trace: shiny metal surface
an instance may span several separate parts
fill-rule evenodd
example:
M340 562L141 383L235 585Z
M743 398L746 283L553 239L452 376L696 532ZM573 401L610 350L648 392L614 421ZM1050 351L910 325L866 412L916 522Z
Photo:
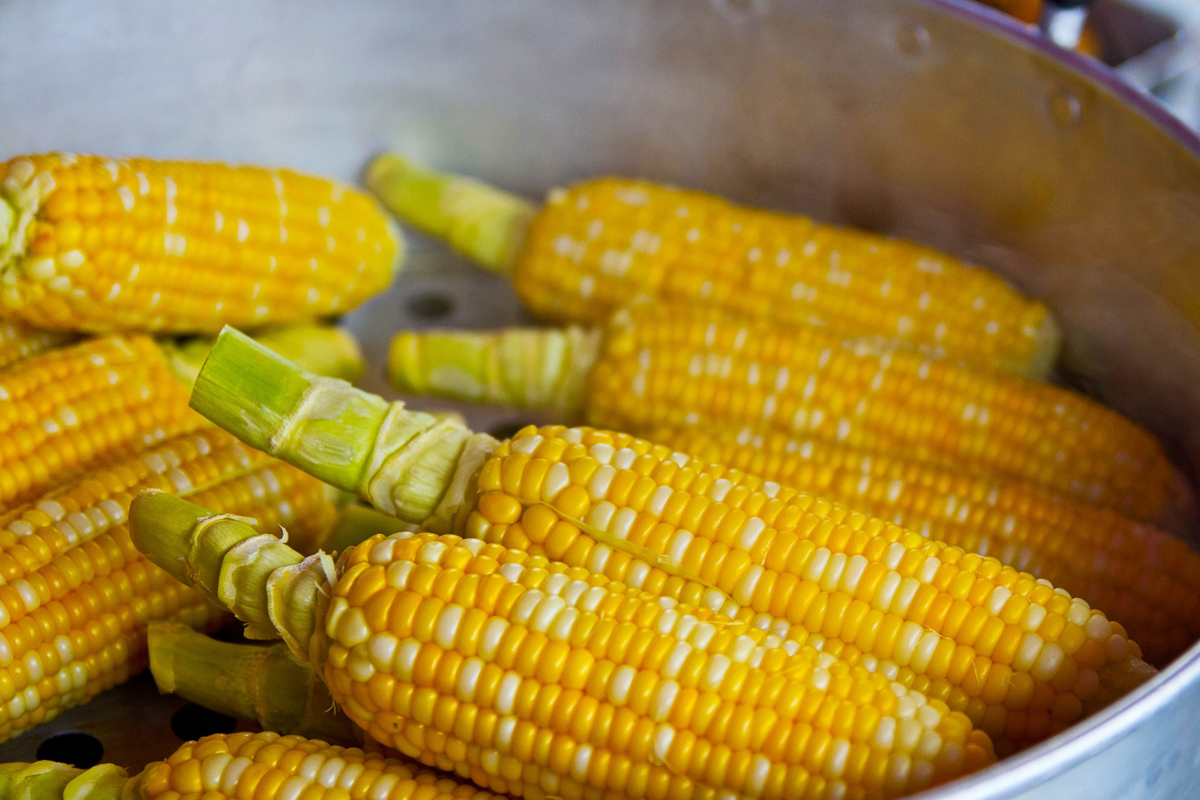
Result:
M395 146L441 167L462 170L534 196L560 182L604 172L635 174L716 190L740 199L910 236L985 263L1053 305L1067 329L1067 377L1148 424L1169 440L1190 473L1200 461L1200 199L1200 142L1168 115L1083 58L1063 53L990 11L947 0L558 0L444 0L440 2L212 0L208 2L44 0L36 4L0 1L0 155L51 148L279 163L351 179L375 150ZM929 798L1179 798L1193 796L1200 761L1200 652L1195 648L1147 687L1054 740L961 783L930 793ZM414 237L411 273L348 321L366 340L377 371L390 333L436 303L411 302L413 297L443 291L455 305L443 321L484 326L520 318L512 293ZM161 756L177 743L155 726L108 716L100 726L139 758ZM148 703L143 686L63 717L57 727L80 724L109 708ZM0 758L26 756L28 737L0 748ZM475 416L484 427L517 419Z

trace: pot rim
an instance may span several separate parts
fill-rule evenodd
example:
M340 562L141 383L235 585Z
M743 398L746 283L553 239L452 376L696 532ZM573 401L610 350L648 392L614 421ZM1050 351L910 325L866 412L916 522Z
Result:
M1142 686L1101 711L1023 753L1014 755L983 771L920 794L921 800L984 800L1004 798L1032 788L1101 753L1151 721L1159 711L1200 682L1200 642L1196 643ZM1057 61L1124 103L1170 136L1200 161L1200 133L1191 129L1154 98L1121 79L1111 68L1090 56L1058 47L1035 28L974 0L916 0L920 4L961 19L1023 47Z
M933 8L1008 39L1014 43L1058 61L1117 97L1168 133L1195 156L1200 158L1200 132L1189 127L1152 96L1124 80L1110 67L1093 57L1057 46L1035 28L977 0L916 0L920 4Z

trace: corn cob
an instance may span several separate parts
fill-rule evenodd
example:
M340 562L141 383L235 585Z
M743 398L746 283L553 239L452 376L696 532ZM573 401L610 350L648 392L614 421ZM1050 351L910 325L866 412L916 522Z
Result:
M102 332L132 330L184 333L215 332L225 324L256 326L304 321L348 311L388 285L400 242L372 199L344 185L287 171L216 164L49 154L18 157L0 165L0 301L6 315L43 328Z
M1192 588L1200 584L1200 558L1181 540L1150 525L1133 522L1109 510L1090 507L1022 483L984 478L924 466L900 457L875 455L833 442L811 439L794 439L778 432L736 431L703 432L695 427L657 429L647 438L710 463L717 463L837 502L971 552L993 556L1003 563L1052 582L1120 621L1143 649L1147 662L1162 666L1200 638L1200 602Z
M147 494L136 500L130 513L135 537L177 575L192 575L193 584L208 597L221 597L256 632L278 631L296 654L313 661L346 714L376 740L429 763L454 767L498 792L580 795L603 791L632 798L703 797L719 791L758 797L897 796L984 765L992 758L988 740L938 700L927 700L863 669L840 665L756 629L714 635L713 614L681 604L664 607L657 597L520 552L448 535L399 533L366 541L342 557L335 583L317 556L306 561L277 542L267 543L246 523L166 495ZM249 549L256 555L232 576L228 560ZM632 640L621 627L645 631Z
M715 312L636 303L614 315L598 343L586 333L525 329L490 335L471 332L401 333L393 343L389 370L392 383L400 391L434 392L503 402L558 396L584 400L582 412L591 424L643 434L661 426L729 427L764 426L978 475L1004 475L1144 520L1180 515L1185 493L1159 442L1145 429L1075 392L1003 376L988 376L861 340L843 341L823 331L733 320ZM507 340L520 338L522 359L508 358Z
M54 762L0 764L0 798L48 800L233 800L289 798L308 800L502 800L465 782L417 765L408 759L369 754L359 749L331 746L322 741L268 732L216 734L183 745L165 761L153 763L133 778L117 766L105 763L85 770Z
M707 608L816 646L849 663L880 669L966 713L1005 753L1043 738L1143 681L1152 672L1119 624L1043 580L811 496L621 434L557 426L526 429L505 444L338 383L309 375L231 330L220 337L194 386L192 406L236 435L405 521L541 555L683 603Z
M511 276L519 296L536 315L553 321L596 324L640 294L688 306L702 304L752 318L822 326L846 336L879 336L906 342L931 355L965 361L984 369L1044 378L1057 356L1059 333L1047 307L1016 292L996 276L929 248L869 233L819 224L809 219L736 206L711 195L625 179L598 179L550 193L547 205L536 211L524 201L473 181L432 172L390 154L379 157L369 169L367 181L389 209L421 229L441 237L484 266Z
M0 476L0 505L7 506L28 499L89 467L200 426L203 422L187 408L187 388L170 370L160 348L151 338L133 335L96 339L27 359L0 373Z
M159 623L150 628L151 668L161 691L174 692L191 701L235 717L257 721L265 728L287 734L308 735L302 731L313 729L332 733L335 742L355 741L363 731L350 725L345 715L329 711L332 700L328 689L314 674L311 666L290 655L286 645L233 645L220 642L179 624ZM978 734L967 736L969 753L962 754L982 764L991 759L986 739ZM454 769L484 785L488 785L488 774L473 774L467 764L449 759L427 758L428 763L437 763L449 771ZM897 689L893 694L913 701L918 707L929 704L925 697ZM527 796L542 796L545 790L543 786L525 786L522 792ZM560 580L566 575L562 565L546 564ZM822 656L819 661L823 670L833 664L833 660ZM526 559L526 566L543 566L541 559ZM719 616L709 616L706 624L721 624ZM517 566L517 561L507 560L506 570ZM937 714L945 711L936 702L932 705ZM836 665L833 672L844 670L846 665ZM375 740L368 739L364 747L370 747ZM683 613L683 607L675 606L676 613ZM545 588L557 582L553 576ZM620 617L631 616L623 608Z
M287 525L294 545L309 551L319 544L334 515L331 490L306 475L245 447L224 432L209 428L173 439L141 454L91 472L71 484L5 516L0 534L0 740L6 739L91 698L140 670L146 665L145 624L155 619L174 619L198 626L216 617L214 609L138 554L130 539L125 519L132 497L149 488L187 495L224 510L257 514L262 526Z
M86 341L24 360L0 372L0 509L30 499L90 468L201 426L204 420L187 408L188 386L212 341L184 343L178 346L170 342L157 343L144 335L121 335ZM305 325L301 332L309 347L290 351L320 369L334 368L340 376L354 375L361 361L355 341L341 330ZM273 345L278 335L270 332L262 338Z
M3 692L11 697L4 706L4 718L0 726L0 741L5 741L61 714L65 710L84 704L102 692L124 682L146 667L144 624L150 618L173 620L201 628L220 620L222 614L156 568L143 562L113 575L113 582L101 581L46 607L45 615L71 616L72 630L66 634L55 630L50 640L41 642L8 668Z
M13 320L0 320L0 369L36 354L63 345L71 340L71 335L63 332L38 330Z

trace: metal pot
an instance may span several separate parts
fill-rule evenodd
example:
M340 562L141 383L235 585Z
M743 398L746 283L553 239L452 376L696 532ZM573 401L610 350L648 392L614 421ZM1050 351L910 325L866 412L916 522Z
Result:
M441 2L212 0L208 2L44 0L0 3L0 154L61 149L278 163L352 179L371 153L391 145L429 162L534 194L574 178L606 172L644 176L719 191L732 197L916 238L988 265L1055 308L1066 331L1063 375L1161 433L1193 476L1200 456L1200 269L1200 139L1088 59L1064 53L981 6L948 0L664 0ZM1141 690L1056 738L967 780L927 793L926 798L1179 798L1197 795L1200 755L1200 648L1194 648ZM414 236L411 271L388 293L349 318L378 366L391 331L441 314L440 323L491 325L521 318L512 293ZM0 749L3 760L30 758L48 730L103 729L109 756L135 767L176 747L165 721L177 704L156 700L143 684L120 690Z

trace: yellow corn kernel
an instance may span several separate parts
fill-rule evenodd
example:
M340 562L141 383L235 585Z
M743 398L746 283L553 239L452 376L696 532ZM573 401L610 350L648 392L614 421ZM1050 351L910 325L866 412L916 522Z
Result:
M70 341L72 337L69 333L36 329L12 320L0 320L0 369L41 352L58 347Z
M7 315L42 328L102 332L116 330L215 332L225 325L254 326L310 320L350 310L389 284L399 243L372 198L342 184L281 170L199 163L49 154L17 157L0 166L0 200L12 213L0 216L0 300Z
M222 512L255 516L264 532L285 526L301 549L315 549L336 515L333 496L322 483L247 447L220 430L208 428L172 439L140 454L83 475L67 485L5 515L0 532L0 574L0 738L0 742L85 701L145 667L145 627L150 621L172 619L200 627L219 618L214 608L141 556L131 542L126 519L130 502L141 490L152 489L188 496Z
M1164 665L1200 637L1200 601L1189 587L1200 585L1200 559L1181 540L1150 525L1133 522L1112 511L1088 506L1028 484L936 468L896 455L883 455L816 438L796 439L780 432L745 429L738 431L682 427L656 429L647 438L697 457L845 504L945 543L988 556L1057 585L1125 623L1151 663ZM1015 596L1001 611L1007 622L1037 629L1041 612Z
M384 154L368 169L367 183L404 220L441 237L485 266L511 275L518 294L536 315L552 320L596 325L634 298L642 295L684 306L708 306L745 317L794 324L816 324L846 336L879 336L905 342L932 355L972 362L987 370L1044 377L1055 360L1059 338L1056 324L1043 304L1021 295L995 275L928 248L876 234L817 223L811 219L735 205L711 194L621 178L602 178L551 191L541 209L479 182L430 171L394 154Z
M512 546L506 532L521 526L524 550L686 602L699 599L705 607L748 625L827 650L842 660L879 670L902 683L954 699L954 710L966 713L995 739L998 750L1008 752L1034 742L1025 735L1043 728L1011 726L1020 735L1009 739L1009 677L1014 670L1028 675L1053 704L1061 693L1074 693L1088 709L1138 685L1153 672L1135 653L1124 632L1081 600L1051 592L1027 574L786 487L719 464L707 463L625 434L554 426L525 429L496 449L479 474L503 475L509 463L531 468L544 441L559 438L573 445L544 472L564 471L565 483L544 487L536 504L498 488L480 493L473 509L487 524L469 529L488 541ZM619 474L649 460L671 466L641 512L620 504L609 494ZM1077 619L1082 642L1057 641L1053 623ZM554 509L561 520L547 527L544 511ZM1066 687L1058 677L1070 671L1080 677ZM582 552L575 545L589 539L593 546ZM1050 731L1062 729L1062 720L1052 720Z
M46 352L14 364L0 374L0 506L8 506L35 496L90 467L203 425L204 421L187 407L188 388L169 370L159 346L147 336L117 336L86 341L62 349Z
M663 607L675 601L721 613L732 627L748 623L779 638L781 646L827 647L833 659L857 663L954 705L1011 751L1058 729L1048 712L1059 693L1075 694L1085 714L1143 682L1153 673L1122 628L1065 591L991 559L964 551L817 497L624 434L584 428L526 427L504 443L451 426L342 384L321 383L288 363L264 358L263 349L238 333L225 334L199 377L193 402L246 439L387 508L405 521L471 534L505 547L517 540L522 550L635 587L652 589ZM349 649L371 637L364 613L334 600L329 613L331 685L345 697L348 716L363 723L368 692L353 692L354 675L366 675L366 665L349 658ZM150 495L137 505L141 542L174 574L191 577L164 543L185 533L164 520L202 520L206 511L174 498ZM439 603L453 602L425 558L395 563L396 582L413 581L413 607L388 622L388 630L434 632ZM599 660L586 685L602 680L643 629L634 618L598 622L588 651ZM1013 662L999 666L1030 675L1035 682L1028 713L980 697L995 664L991 655ZM249 601L235 605L252 624L279 628L307 653L312 635L303 614L271 614ZM525 634L510 626L481 641L502 670L516 663ZM1014 595L1037 611L1010 644L1004 607ZM527 503L524 471L542 456L551 454L538 500ZM641 512L623 504L623 489L644 477L658 483ZM302 427L345 456L335 465L314 464L314 445L294 435ZM269 392L238 378L250 364L290 386L288 393ZM429 694L414 690L393 713L432 713ZM517 614L515 584L502 585L496 608ZM685 651L677 673L698 681L700 664ZM1062 635L1070 624L1080 628L1084 641L1071 653ZM547 507L563 519L547 527L544 513L524 524L526 511ZM345 581L369 568L366 560L352 558L342 569ZM780 618L770 588L793 589ZM242 524L227 519L203 529L230 536ZM309 582L294 602L310 608L317 596ZM520 519L512 522L511 503L489 494L505 494L524 508ZM413 676L417 650L396 666ZM957 665L946 641L970 657ZM487 508L502 509L503 520L487 520ZM211 594L218 592L211 580L195 578ZM493 772L511 780L501 761Z
M1136 519L1153 519L1169 514L1178 501L1175 474L1160 443L1145 429L1082 395L1053 386L970 372L945 361L926 360L911 352L860 341L841 341L822 331L732 320L715 313L640 303L615 315L589 378L588 420L597 425L645 433L662 426L761 427L913 460L976 476L999 475L1034 484L1091 504L1107 506Z
M704 608L662 602L660 598L562 563L448 535L402 533L365 542L343 556L343 573L333 589L325 631L331 646L324 674L334 696L352 718L380 741L437 765L453 751L491 779L576 796L609 789L638 797L698 797L714 790L767 798L779 796L792 769L830 782L832 792L869 793L885 789L871 775L889 774L890 765L871 773L868 761L910 765L886 793L908 792L955 777L990 760L986 737L969 739L972 729L965 717L860 666L851 666L809 647L787 647L779 637L749 625L727 632L731 621ZM377 595L409 603L412 615L389 615L387 627L372 627L360 610ZM823 747L792 754L786 745L769 749L753 725L769 722L780 743L820 735ZM874 752L851 759L853 726L846 723L861 709L873 709L858 720L858 735L870 741ZM479 720L482 714L496 714L501 722L461 738L460 718ZM700 742L724 756L698 764L690 755ZM364 690L378 674L389 675L390 696ZM398 731L386 724L393 713L411 721ZM463 625L472 612L487 619L481 627ZM538 740L550 744L542 757L534 756ZM805 709L819 707L829 711L811 718Z
M130 778L125 771L107 763L85 770L46 761L0 765L0 779L15 795L45 797L85 797L101 800L136 798L140 800L175 800L202 797L206 800L269 800L276 797L340 800L500 800L500 796L479 789L459 777L427 768L400 753L334 746L318 740L269 732L215 734L184 744L164 761L151 763L139 774ZM527 793L530 800L544 800L545 794Z

